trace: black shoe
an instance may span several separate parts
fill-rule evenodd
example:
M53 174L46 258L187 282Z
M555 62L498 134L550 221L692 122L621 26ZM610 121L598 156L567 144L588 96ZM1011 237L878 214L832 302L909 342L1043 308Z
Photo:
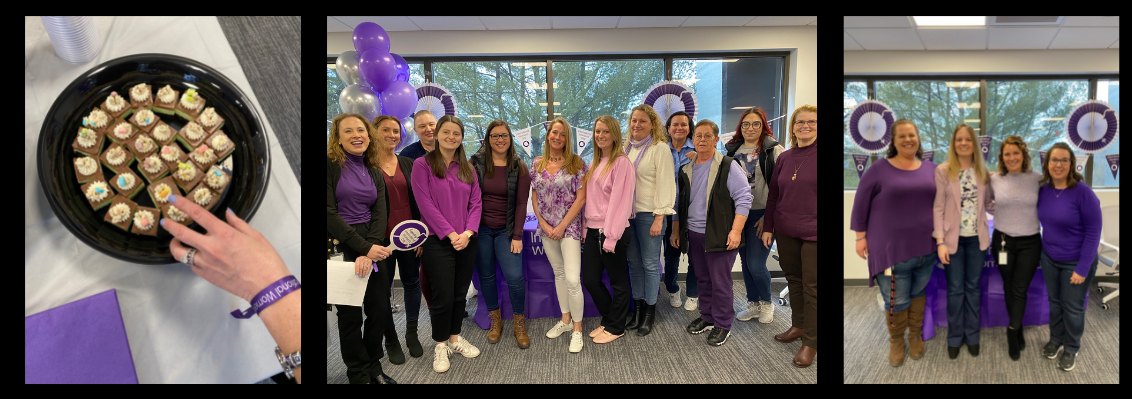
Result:
M1018 343L1018 348L1020 351L1025 349L1025 341L1022 328L1017 329L1012 331L1016 331L1016 335Z
M686 331L692 334L698 334L702 333L707 330L713 329L713 323L709 323L705 321L700 318L698 318L693 321L686 327Z
M979 353L979 344L974 344L976 345L967 345L969 352L972 356L977 357Z
M709 334L707 338L707 343L714 346L720 346L726 341L729 336L729 330L721 328L713 328Z
M382 373L380 377L376 377L372 378L370 384L397 384L397 382L390 377Z
M1075 360L1078 354L1074 353L1064 352L1061 356L1059 362L1059 368L1065 371L1071 371L1075 366Z
M1055 359L1061 352L1063 348L1062 345L1056 345L1050 341L1043 347L1042 352L1042 356L1046 357L1050 359Z
M638 328L643 321L645 312L645 302L642 298L638 300L634 300L635 311L629 311L629 320L626 324L625 330L630 330Z
M406 341L411 356L415 358L421 357L423 354L423 348L420 343L417 334L417 322L407 322Z
M1015 361L1019 360L1020 356L1018 345L1017 335L1015 334L1015 330L1008 329L1007 335L1008 341L1008 353L1011 359Z
M401 348L399 343L394 340L391 343L388 339L385 347L388 354L390 363L397 365L404 364L406 360L404 353Z
M651 331L654 322L655 316L655 304L651 305L645 305L645 311L643 321L637 330L637 336L644 336L648 335Z
M950 359L956 359L959 353L960 349L958 346L954 347L949 346L948 349L948 354Z

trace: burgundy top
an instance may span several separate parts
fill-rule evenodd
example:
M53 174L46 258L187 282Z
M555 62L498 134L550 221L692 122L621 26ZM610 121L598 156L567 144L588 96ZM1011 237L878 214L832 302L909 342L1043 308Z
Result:
M385 233L385 237L390 237L390 233L395 226L403 221L412 219L411 208L408 193L408 183L404 176L398 162L395 166L394 176L388 176L382 170L381 174L385 181L387 197L387 203L389 207L388 221Z
M816 141L810 145L799 148L795 147L784 152L777 158L769 189L763 231L777 231L788 236L808 241L816 241L817 227L816 213L817 213Z
M494 166L494 176L488 180L485 173L485 179L483 187L482 210L481 223L493 229L506 228L506 216L508 205L508 189L507 184L508 172L506 166ZM517 185L516 206L514 230L512 234L513 240L522 240L523 229L521 227L525 224L526 206L530 191L530 174L519 173Z

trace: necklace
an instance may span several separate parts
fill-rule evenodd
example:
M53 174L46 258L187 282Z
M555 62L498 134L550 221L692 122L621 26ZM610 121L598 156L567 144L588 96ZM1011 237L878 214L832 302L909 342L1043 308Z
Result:
M551 162L559 162L563 160L563 157L561 156L558 157L548 156L548 161Z
M796 176L798 171L799 170L801 165L804 164L805 161L808 157L808 155L804 157L802 163L798 164L796 167L792 180L796 180ZM794 156L795 162L797 157L795 156L795 158Z
M1065 189L1069 187L1067 187L1060 190L1062 191L1055 194L1055 198L1059 198L1060 194L1063 193L1064 193ZM1058 189L1054 188L1055 191Z

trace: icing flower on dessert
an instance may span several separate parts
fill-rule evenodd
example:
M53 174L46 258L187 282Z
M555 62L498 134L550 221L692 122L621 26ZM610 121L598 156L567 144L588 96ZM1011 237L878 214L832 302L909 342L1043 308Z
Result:
M231 143L229 139L225 135L221 134L217 134L212 138L211 143L213 148L218 151L222 152L226 150Z
M160 101L164 103L172 103L175 98L175 91L169 86L171 85L167 85L158 90L157 96Z
M154 128L153 129L153 138L157 139L161 141L169 141L169 136L173 136L173 129L169 129L169 125L161 124Z
M154 122L157 119L153 112L146 108L142 108L137 114L136 119L136 123L142 126L147 126Z
M110 207L109 213L113 223L120 223L128 220L131 212L130 207L126 204L120 202Z
M169 218L177 222L184 222L187 216L184 212L172 205L170 205L167 210Z
M209 107L204 110L200 116L199 121L205 125L210 127L215 125L219 122L219 118L215 111L213 107Z
M125 100L120 96L119 96L116 91L111 93L106 102L108 109L113 112L118 112L122 110L126 105Z
M78 136L78 140L79 145L85 148L91 147L95 145L97 141L97 136L94 131L87 128L80 128Z
M106 183L101 181L95 181L86 189L85 195L89 200L93 202L97 202L102 200L108 196L110 190Z
M213 151L205 145L201 144L190 156L199 163L209 163L215 160L215 155Z
M198 108L200 104L201 97L197 96L195 89L188 89L182 96L180 103L185 109L194 110Z
M160 183L153 188L154 192L154 199L160 203L166 203L169 195L171 194L171 189L166 183Z
M150 92L148 87L145 83L141 83L131 88L130 92L132 100L141 102L148 100L150 96Z
M212 195L210 191L206 188L200 187L193 192L194 202L202 206L206 206L210 203L212 199Z
M189 122L185 128L185 138L191 141L196 141L201 139L205 133L203 129L200 125L195 122Z
M83 118L83 126L90 126L95 128L99 128L105 127L109 120L109 117L106 113L99 109L94 109L88 116Z
M166 145L167 146L163 146L160 152L161 158L168 162L177 161L181 155L180 149L178 147Z
M135 141L135 147L138 151L143 153L151 151L156 145L152 139L141 134Z
M212 167L207 175L206 180L207 185L214 189L218 189L225 184L227 179L225 175L218 169L216 167Z
M77 158L74 161L79 172L84 175L89 175L97 171L98 165L97 161L92 158L88 156L87 157Z
M153 216L151 212L146 210L141 210L136 212L134 216L134 224L138 229L143 230L149 230L152 226Z
M124 162L126 158L126 152L119 146L115 146L107 151L107 162L114 166L120 165Z
M160 160L157 155L151 155L143 161L143 169L150 174L154 174L158 172L161 168L163 164Z
M114 135L118 138L124 140L129 138L131 131L131 126L127 123L123 122L114 127Z
M196 169L192 165L188 163L178 162L178 169L177 176L182 180L187 181L192 181L195 177Z
M117 176L117 184L120 189L125 190L129 190L133 188L136 182L136 177L132 174L124 173Z

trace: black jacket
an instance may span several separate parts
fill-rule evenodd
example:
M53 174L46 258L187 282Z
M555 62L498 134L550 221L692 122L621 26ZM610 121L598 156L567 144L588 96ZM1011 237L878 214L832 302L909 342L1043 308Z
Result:
M379 169L367 168L377 190L377 198L371 209L371 219L368 223L368 233L366 237L362 237L342 219L338 212L336 193L336 187L341 175L341 168L327 156L327 226L328 238L336 238L344 245L361 254L367 254L372 245L386 245L385 229L388 211L386 190L383 178Z
M727 185L727 180L733 159L714 151L718 158L708 162L714 167L714 180L710 180L707 188L709 192L702 195L708 195L706 218L707 222L705 230L705 252L718 252L727 251L727 237L734 223L736 214L734 201ZM691 201L690 182L692 169L696 165L694 161L686 164L677 171L678 179L678 207L680 235L680 249L681 253L688 253L688 218L689 208ZM745 244L745 237L742 234L738 248L742 248Z

